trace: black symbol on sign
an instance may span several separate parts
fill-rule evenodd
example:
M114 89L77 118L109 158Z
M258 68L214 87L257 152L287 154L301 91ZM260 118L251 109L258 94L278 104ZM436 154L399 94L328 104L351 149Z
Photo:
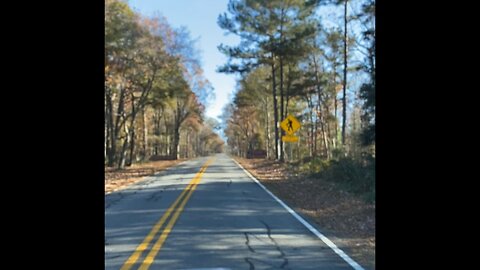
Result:
M293 124L292 120L288 119L288 131L292 131L293 133L293 128L292 124Z

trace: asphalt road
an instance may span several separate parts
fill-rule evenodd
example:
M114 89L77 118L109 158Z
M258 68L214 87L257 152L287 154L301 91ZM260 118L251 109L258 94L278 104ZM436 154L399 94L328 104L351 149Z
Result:
M105 202L105 269L111 270L116 269L206 269L336 269L363 269L348 257L344 259L327 244L328 239L321 239L310 230L252 179L230 158L222 153L214 156L195 159L182 163L123 190L106 195Z

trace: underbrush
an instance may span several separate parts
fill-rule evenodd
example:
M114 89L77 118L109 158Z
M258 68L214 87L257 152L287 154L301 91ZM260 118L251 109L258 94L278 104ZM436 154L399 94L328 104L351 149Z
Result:
M329 160L322 158L316 157L296 164L296 167L299 173L311 176L315 178L320 178L336 184L340 188L348 192L354 193L359 196L367 202L371 203L375 203L375 158L371 157L362 158L361 160L355 159L351 157L340 157Z

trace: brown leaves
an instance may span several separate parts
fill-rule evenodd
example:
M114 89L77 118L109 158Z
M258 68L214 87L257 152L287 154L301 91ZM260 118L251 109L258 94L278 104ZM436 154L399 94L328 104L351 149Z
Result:
M130 167L121 170L117 170L112 168L105 168L105 191L106 193L121 189L134 183L141 181L145 177L154 174L167 168L175 165L183 161L184 159L178 160L170 160L149 162L141 164L134 164Z

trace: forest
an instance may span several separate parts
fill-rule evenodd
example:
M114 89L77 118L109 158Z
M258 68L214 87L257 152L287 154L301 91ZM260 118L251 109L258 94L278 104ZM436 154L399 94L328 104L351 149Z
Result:
M121 169L134 163L149 160L189 158L223 151L223 141L214 130L219 128L219 123L215 119L204 116L205 108L213 97L212 88L208 80L204 77L199 54L194 45L194 41L186 28L173 28L163 16L145 17L133 11L125 1L105 0L105 66L104 109L105 115L104 158L106 166Z
M218 48L229 60L216 71L227 74L235 74L238 80L230 103L225 106L219 120L205 116L205 109L214 99L213 87L203 73L200 54L190 33L185 27L173 28L163 16L145 17L133 11L125 1L105 0L105 117L104 158L106 166L121 169L134 163L152 160L189 158L223 152L240 157L249 157L253 153L264 153L264 158L293 165L303 172L322 175L345 183L360 192L374 193L375 173L375 0L229 0L227 12L218 15L217 25L226 33L238 36L241 40L236 46L219 44ZM294 135L299 139L295 142L284 142L281 138L287 134L279 125L289 114L299 120L301 127Z
M322 176L344 184L354 192L365 193L374 198L375 180L375 2L370 0L334 0L330 1L306 0L230 0L227 13L218 16L218 25L227 32L238 36L241 40L237 46L220 45L218 49L228 57L228 62L217 71L240 75L233 102L225 107L222 115L227 139L227 150L233 155L247 158L250 153L264 149L266 158L294 164L301 172ZM295 134L299 142L283 142L282 137L286 135L280 124L289 115L295 116L302 126ZM319 17L318 9L328 9L333 16Z

